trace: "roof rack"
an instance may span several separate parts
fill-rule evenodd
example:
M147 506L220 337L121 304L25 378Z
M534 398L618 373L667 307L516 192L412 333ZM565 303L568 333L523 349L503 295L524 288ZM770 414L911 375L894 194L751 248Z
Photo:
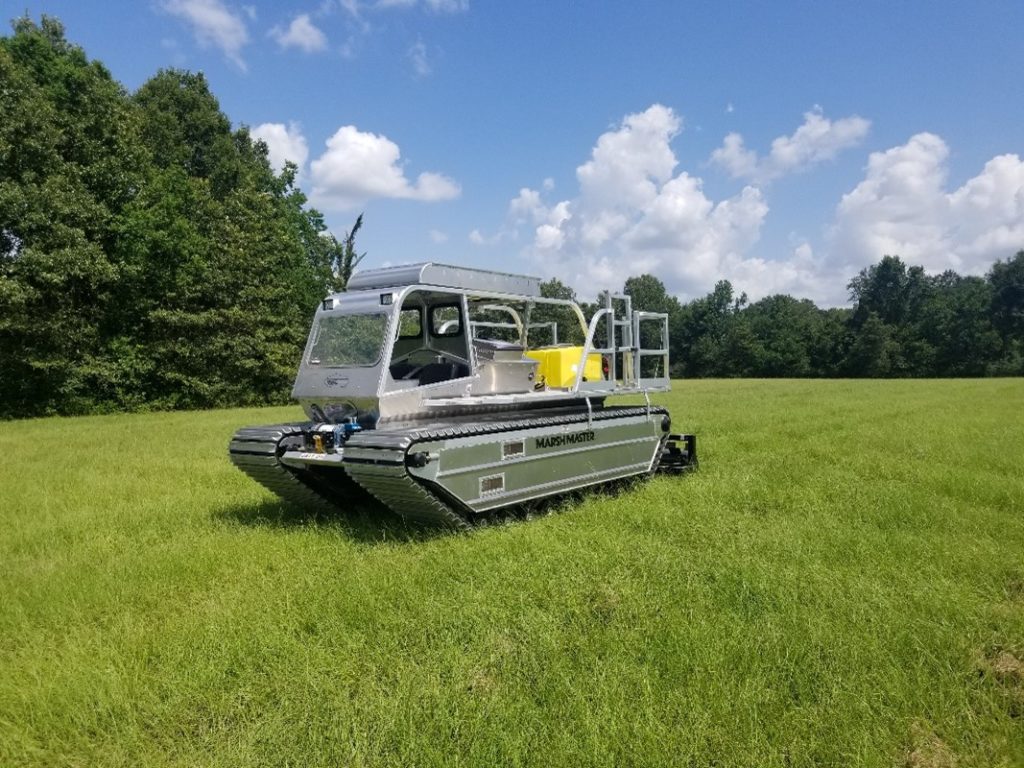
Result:
M530 297L541 295L539 277L512 274L487 270L454 266L430 262L394 266L356 272L351 277L347 285L348 290L367 290L420 284L517 295Z

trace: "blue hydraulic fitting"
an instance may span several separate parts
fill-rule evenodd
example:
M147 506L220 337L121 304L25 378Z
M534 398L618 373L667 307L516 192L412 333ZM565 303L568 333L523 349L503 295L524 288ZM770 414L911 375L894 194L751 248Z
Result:
M334 427L334 442L335 448L341 447L342 445L352 433L362 430L362 427L357 423L353 421L348 421Z

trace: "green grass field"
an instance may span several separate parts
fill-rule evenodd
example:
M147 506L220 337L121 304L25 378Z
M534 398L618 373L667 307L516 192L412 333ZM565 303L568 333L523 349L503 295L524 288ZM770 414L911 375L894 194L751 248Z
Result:
M426 766L431 765L1024 766L1024 382L1018 381L686 381L665 397L677 429L699 433L702 465L696 475L657 478L614 495L592 494L542 518L459 535L411 533L392 520L373 526L345 516L318 519L286 508L228 464L225 445L236 426L296 419L297 408L34 420L0 425L0 765Z

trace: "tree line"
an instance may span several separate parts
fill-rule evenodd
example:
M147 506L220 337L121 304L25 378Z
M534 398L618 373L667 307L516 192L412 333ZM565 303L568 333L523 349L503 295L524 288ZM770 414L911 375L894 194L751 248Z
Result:
M13 34L0 39L0 367L0 418L113 411L268 404L286 401L313 311L326 292L342 288L360 258L353 243L362 219L340 241L328 233L321 214L308 206L291 164L278 174L269 165L266 144L253 140L245 126L233 129L203 75L174 69L160 71L131 94L103 66L67 40L60 22L45 15L38 25L26 17L13 22ZM889 255L850 282L852 309L818 309L812 302L779 295L751 303L722 280L708 296L681 304L654 275L631 277L624 286L638 308L669 313L673 376L962 376L1024 375L1024 252L996 264L986 277L932 276ZM544 285L547 295L572 297L572 291L556 280Z
M321 214L307 206L291 165L276 175L268 163L266 145L254 141L245 127L233 130L203 75L171 69L159 72L133 93L127 93L104 66L67 41L60 21L44 16L38 25L26 17L13 22L14 34L0 39L0 325L0 417L82 413L141 408L185 408L273 403L287 398L312 311L327 289L343 279L357 258L348 237L342 243L327 233Z
M997 261L985 277L963 276L951 271L929 276L921 266L908 266L897 256L887 255L852 279L848 286L853 307L820 309L811 301L778 294L750 303L744 294L736 296L729 281L720 281L709 295L684 304L668 294L660 280L650 274L627 279L623 291L631 296L634 307L669 314L671 375L691 377L967 377L1024 375L1024 250L1005 260Z

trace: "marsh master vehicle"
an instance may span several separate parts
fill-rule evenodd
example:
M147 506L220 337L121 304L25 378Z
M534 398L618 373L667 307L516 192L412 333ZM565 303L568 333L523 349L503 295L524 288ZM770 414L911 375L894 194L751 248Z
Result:
M241 428L229 444L233 464L289 502L306 503L325 499L343 507L364 491L404 518L462 529L487 519L496 509L520 506L588 486L661 471L679 471L696 465L696 437L672 433L669 412L650 403L648 393L669 390L667 315L632 310L629 296L606 293L589 323L575 302L542 297L538 278L428 263L357 272L345 292L326 297L317 311L293 389L309 422ZM609 397L634 394L634 405L609 405Z

